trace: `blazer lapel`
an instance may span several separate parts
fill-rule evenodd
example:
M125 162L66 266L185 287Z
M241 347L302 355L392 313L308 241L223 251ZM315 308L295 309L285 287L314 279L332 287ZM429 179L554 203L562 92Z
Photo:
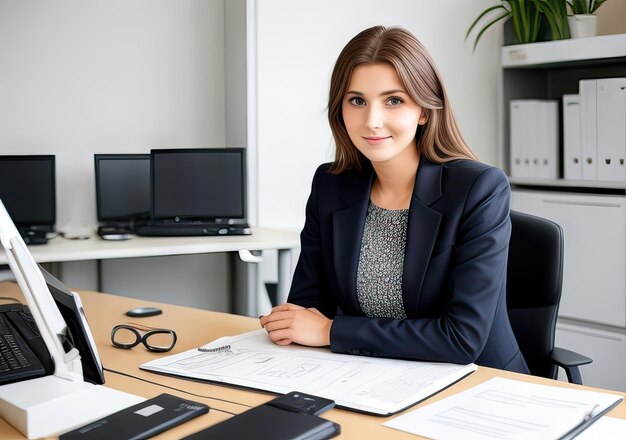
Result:
M416 316L422 286L424 278L437 236L438 231L442 216L440 212L434 210L429 207L442 197L441 181L443 165L431 162L422 155L416 176L414 190L409 210L403 277L402 285L404 306L408 317Z
M333 212L332 216L333 222L333 256L336 278L341 292L352 309L364 314L359 304L356 291L356 285L357 269L365 220L369 203L370 193L374 174L372 169L368 167L367 171L358 174L356 179L352 181L343 197L346 207Z

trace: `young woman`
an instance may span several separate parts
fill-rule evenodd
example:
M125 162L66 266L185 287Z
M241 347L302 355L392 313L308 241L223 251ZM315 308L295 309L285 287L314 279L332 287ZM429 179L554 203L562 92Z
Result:
M437 68L427 51L412 34L403 29L377 26L357 34L342 51L332 73L328 111L329 121L336 144L336 161L317 168L306 210L306 221L301 236L301 252L287 303L273 308L270 314L259 319L272 341L281 345L295 343L312 346L329 346L333 352L429 361L477 364L520 372L529 372L509 323L506 306L506 268L510 231L509 204L510 192L507 178L500 170L478 162L460 134Z

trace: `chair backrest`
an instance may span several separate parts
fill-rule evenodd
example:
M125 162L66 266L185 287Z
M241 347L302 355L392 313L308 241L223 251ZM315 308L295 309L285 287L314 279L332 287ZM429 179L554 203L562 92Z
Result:
M557 368L550 360L550 354L554 348L555 330L562 285L563 269L563 231L559 225L547 219L519 212L511 211L512 230L508 257L507 276L507 305L509 318L516 338L532 375L552 378L556 378Z

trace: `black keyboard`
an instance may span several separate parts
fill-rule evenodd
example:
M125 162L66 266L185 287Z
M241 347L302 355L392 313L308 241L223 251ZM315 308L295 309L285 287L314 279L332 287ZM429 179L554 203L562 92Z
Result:
M37 377L43 376L47 373L42 363L35 354L25 339L35 343L34 348L40 348L44 344L30 312L27 307L20 304L0 305L0 385ZM46 350L45 354L49 357Z
M251 229L246 223L236 224L194 223L185 223L165 222L160 224L148 224L136 227L135 233L140 236L210 236L233 235L251 235Z

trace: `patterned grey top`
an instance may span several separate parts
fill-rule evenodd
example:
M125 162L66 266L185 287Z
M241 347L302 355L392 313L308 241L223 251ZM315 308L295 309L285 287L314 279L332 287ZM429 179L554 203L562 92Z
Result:
M402 279L409 209L389 210L378 207L370 201L366 217L357 271L357 296L360 305L367 317L384 317L400 319L406 318L402 297Z

